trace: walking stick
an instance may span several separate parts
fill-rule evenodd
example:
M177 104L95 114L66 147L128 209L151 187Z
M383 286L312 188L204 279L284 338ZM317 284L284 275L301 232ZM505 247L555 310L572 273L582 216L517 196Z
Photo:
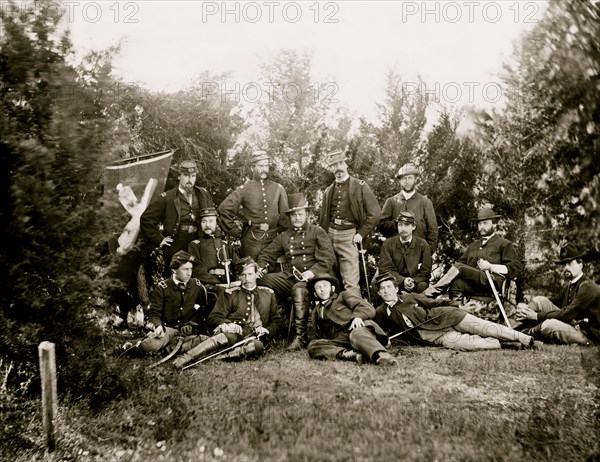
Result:
M502 303L498 292L496 288L493 280L489 270L484 271L487 277L489 283L491 287L496 300L500 310L503 318L508 327L512 329L512 327L510 324Z
M366 249L363 248L362 243L363 242L359 242L358 245L358 250L361 256L362 265L364 273L367 296L369 303L372 303L370 289L370 287L366 265L365 257Z
M258 338L255 334L251 336L243 339L233 345L229 347L214 353L201 359L198 361L183 367L182 371L183 370L187 369L203 362L209 359L211 359L222 354L230 351L234 349Z

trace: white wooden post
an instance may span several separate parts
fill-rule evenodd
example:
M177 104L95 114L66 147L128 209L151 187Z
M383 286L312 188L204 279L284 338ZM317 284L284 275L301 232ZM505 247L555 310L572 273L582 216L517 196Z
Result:
M46 437L46 447L49 453L54 451L56 445L55 432L55 420L58 412L57 391L55 353L55 347L54 343L43 341L38 347L41 381L43 422L44 430Z

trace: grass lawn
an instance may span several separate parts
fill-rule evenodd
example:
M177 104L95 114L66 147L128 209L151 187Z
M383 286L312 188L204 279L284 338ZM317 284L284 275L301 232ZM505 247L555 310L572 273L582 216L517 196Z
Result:
M133 461L303 461L394 460L427 461L537 460L560 461L600 460L600 347L588 348L547 345L536 351L505 350L469 353L459 353L439 348L412 347L394 348L401 365L388 368L335 361L325 362L310 360L305 352L287 353L280 344L259 360L236 363L209 362L179 373L164 365L149 372L151 378L123 400L97 412L78 402L61 403L58 451L44 456L40 410L32 410L26 433L31 448L11 455L12 460ZM134 360L122 358L132 373L155 360L149 358Z

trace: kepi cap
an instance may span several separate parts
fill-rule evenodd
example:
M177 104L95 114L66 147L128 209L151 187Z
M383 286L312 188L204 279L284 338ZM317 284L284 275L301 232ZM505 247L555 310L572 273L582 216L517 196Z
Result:
M178 169L176 170L178 170L180 174L191 174L198 173L198 169L195 162L190 160L185 160L180 163Z
M401 178L402 176L409 175L419 175L420 173L413 163L407 163L400 168L397 175L397 178Z
M411 224L415 225L415 216L413 212L409 211L403 211L396 217L395 222L397 223L402 222Z
M339 149L332 152L328 153L325 161L325 166L328 167L339 162L348 160L345 151Z

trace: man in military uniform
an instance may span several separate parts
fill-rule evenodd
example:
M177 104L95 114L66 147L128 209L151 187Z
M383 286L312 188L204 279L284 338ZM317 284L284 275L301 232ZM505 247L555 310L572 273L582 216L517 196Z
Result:
M313 319L311 324L315 329L315 339L310 342L308 346L309 357L316 359L336 359L355 360L360 364L364 358L378 365L396 365L397 361L385 348L389 341L384 331L372 320L375 315L375 308L353 291L335 292L339 284L338 280L325 272L314 276L308 283L308 289L316 301L312 315Z
M145 353L156 352L167 346L179 335L186 337L182 351L192 347L193 343L198 341L198 337L192 334L204 333L204 327L201 323L200 314L206 301L206 292L200 281L192 276L194 257L184 251L180 251L173 255L170 265L172 276L160 282L153 290L151 294L149 307L146 314L147 326L153 332L139 343L139 349Z
M500 340L519 343L521 348L532 348L537 347L532 337L502 325L478 318L455 306L447 306L451 303L457 305L457 301L441 300L433 300L421 294L399 294L398 283L394 275L390 273L383 273L377 277L376 284L383 302L376 310L374 321L390 335L402 333L398 339L409 344L439 345L451 349L470 351L501 348Z
M290 229L277 236L272 243L261 252L258 263L260 269L259 284L270 287L281 296L287 296L291 294L293 307L295 330L295 337L289 348L295 350L303 348L307 340L306 333L310 303L306 283L317 273L331 271L335 261L335 257L332 245L325 231L318 226L310 224L307 220L307 212L308 204L303 194L292 194L290 198L290 208L285 212L289 215ZM287 271L277 273L277 258L284 255L290 267Z
M346 290L352 289L360 292L359 252L357 246L362 244L363 240L376 226L380 218L381 210L377 200L370 188L364 181L351 177L348 173L347 158L345 152L340 149L328 154L326 166L335 176L335 181L324 192L319 224L329 235L336 255L338 259L339 267L344 286Z
M578 248L572 244L567 244L561 248L559 259L554 262L564 266L564 272L570 282L554 298L548 298L541 296L534 297L529 304L519 303L517 307L517 319L525 321L525 332L547 341L564 344L574 344L585 345L600 344L600 287L583 274L583 260L585 253L580 252Z
M388 272L394 275L402 291L420 293L428 288L432 265L430 248L425 240L414 235L415 225L415 215L408 210L400 213L396 219L398 235L388 239L382 245L379 262L379 274Z
M477 240L469 245L461 257L439 281L427 289L423 294L433 297L443 292L448 285L450 285L449 295L452 300L461 300L465 296L475 294L492 292L486 273L489 272L496 286L501 287L503 282L506 277L513 279L517 277L521 269L521 264L513 244L496 233L497 222L502 217L494 213L491 208L487 207L480 210L476 219L481 240Z
M282 185L268 179L269 169L269 155L264 151L256 151L252 154L253 166L253 179L233 191L218 207L221 228L228 234L236 238L241 238L241 256L250 256L256 261L260 251L273 241L278 232L284 231L287 227L287 218L284 213L288 206L288 200L286 192ZM236 222L240 207L242 207L242 228Z
M194 161L182 161L179 167L179 185L175 188L163 193L146 208L140 219L140 231L145 240L155 247L165 248L165 273L167 273L172 256L180 250L187 250L191 241L197 236L200 210L213 207L212 198L205 188L194 186L198 170Z
M195 257L197 263L194 269L193 276L197 278L211 290L218 284L225 284L230 283L233 279L230 263L234 263L237 259L233 247L224 240L220 229L218 228L217 221L218 214L215 208L207 208L200 211L199 215L200 223L200 227L197 239L193 240L188 247L188 252Z
M438 228L437 221L433 205L429 198L419 193L416 189L417 180L420 173L413 164L409 163L401 167L397 176L400 180L402 190L397 194L391 197L386 200L382 209L381 218L377 229L388 238L397 234L397 227L394 219L403 211L409 211L414 214L416 228L414 234L418 237L426 240L429 245L432 254L436 252L438 241Z
M266 287L260 287L256 286L257 272L257 266L250 256L239 260L236 265L236 273L240 277L241 285L224 290L219 296L216 304L208 319L209 328L213 330L213 336L209 338L178 358L174 362L175 367L182 368L195 359L199 359L211 353L234 345L243 339L254 334L257 337L226 353L218 358L231 360L245 358L262 353L269 337L276 334L280 321L279 314L274 292Z

